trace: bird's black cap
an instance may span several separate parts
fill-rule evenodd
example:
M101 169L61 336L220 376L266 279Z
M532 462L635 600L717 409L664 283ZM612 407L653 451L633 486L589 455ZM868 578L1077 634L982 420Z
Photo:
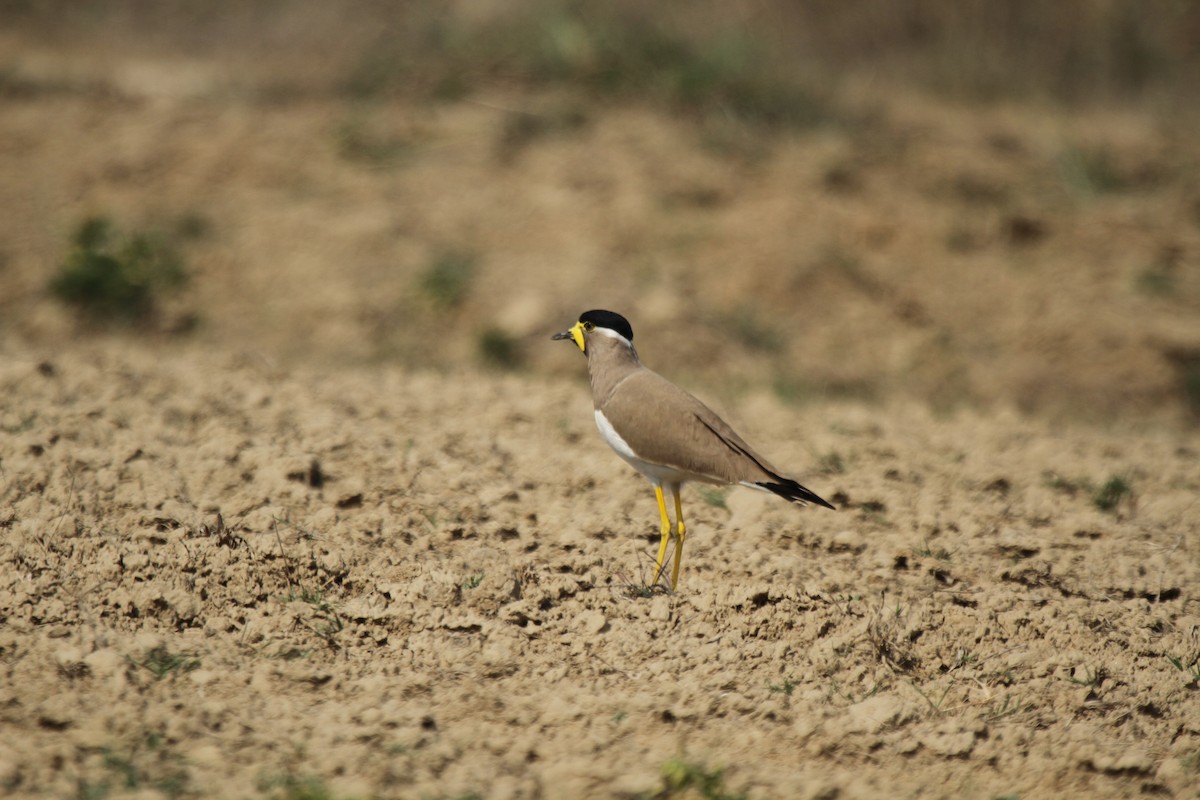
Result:
M578 321L582 323L589 323L596 327L609 329L619 334L632 343L633 333L630 323L622 315L606 310L591 310L582 314Z

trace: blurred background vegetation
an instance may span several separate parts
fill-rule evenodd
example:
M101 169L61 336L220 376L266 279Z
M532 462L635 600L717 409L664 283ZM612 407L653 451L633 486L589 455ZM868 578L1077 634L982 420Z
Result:
M0 334L48 343L111 323L114 331L262 348L298 357L556 373L572 363L542 341L585 308L605 304L630 315L655 367L730 395L764 384L785 402L912 395L942 408L998 403L1036 412L1104 419L1131 412L1200 419L1200 4L1191 0L848 0L844 2L419 2L271 0L260 2L0 0L0 235Z
M313 72L323 72L329 87L364 97L395 92L451 99L469 92L479 80L508 80L531 84L567 83L601 93L647 95L689 108L717 105L767 122L801 124L811 119L805 96L850 73L871 75L960 98L983 100L1040 98L1068 103L1120 102L1199 103L1195 85L1200 72L1200 5L1191 0L1005 0L890 0L717 2L713 0L650 4L629 1L534 0L530 2L392 2L353 0L333 5L304 0L237 3L174 0L2 0L0 10L5 22L48 37L124 33L148 47L168 44L186 55L246 55L248 45L260 56L300 56L309 64L292 85L287 75L275 76L274 91L311 91Z

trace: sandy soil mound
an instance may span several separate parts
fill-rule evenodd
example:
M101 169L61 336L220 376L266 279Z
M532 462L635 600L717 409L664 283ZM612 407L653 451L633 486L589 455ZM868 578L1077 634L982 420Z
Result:
M798 510L747 489L714 496L688 491L692 531L679 594L645 591L657 524L649 486L611 455L592 429L583 374L552 382L481 374L437 375L393 369L318 371L272 367L259 359L105 346L51 354L6 353L0 373L3 397L0 626L1 784L20 796L273 796L532 797L647 796L724 772L715 785L756 797L1188 795L1200 756L1196 531L1200 443L1193 435L1055 430L1009 417L934 419L919 409L818 405L797 412L761 395L730 411L749 437L841 507Z

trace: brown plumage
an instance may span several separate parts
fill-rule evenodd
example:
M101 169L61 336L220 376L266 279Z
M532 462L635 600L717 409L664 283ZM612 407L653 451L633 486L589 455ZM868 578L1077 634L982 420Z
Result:
M656 566L655 584L661 574L671 527L663 496L663 486L673 495L676 511L676 552L672 575L672 590L676 586L685 530L679 492L684 481L697 481L715 484L738 484L774 493L797 504L814 503L833 509L829 503L781 472L756 452L733 429L701 401L641 364L632 343L632 329L624 318L610 311L587 311L573 328L555 335L554 339L572 339L587 356L597 424L605 439L621 457L645 475L654 486L662 520L662 536Z

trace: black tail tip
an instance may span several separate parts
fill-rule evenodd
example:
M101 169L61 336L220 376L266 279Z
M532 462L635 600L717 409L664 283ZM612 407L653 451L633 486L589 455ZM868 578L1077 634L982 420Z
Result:
M792 502L803 503L812 503L836 511L837 508L810 490L794 481L786 480L781 482L758 482L757 485L779 496Z

